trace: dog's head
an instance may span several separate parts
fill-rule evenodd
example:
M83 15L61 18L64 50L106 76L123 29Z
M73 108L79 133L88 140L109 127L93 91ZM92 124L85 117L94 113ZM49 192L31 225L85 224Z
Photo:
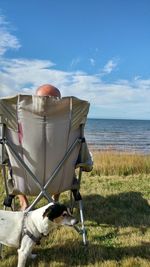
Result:
M43 215L44 219L47 216L49 220L53 222L61 225L65 225L72 226L78 223L77 219L73 217L69 209L65 205L57 203L54 203L54 205L49 206L45 211Z

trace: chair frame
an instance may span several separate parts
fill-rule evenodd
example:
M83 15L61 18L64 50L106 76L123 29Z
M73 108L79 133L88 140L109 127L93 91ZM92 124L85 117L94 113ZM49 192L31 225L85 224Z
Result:
M48 179L48 180L44 186L42 185L38 179L32 172L19 155L14 148L12 143L9 141L5 135L5 129L6 125L2 122L2 118L1 117L0 128L0 164L2 168L2 175L4 179L4 183L6 192L7 197L8 196L7 177L7 170L6 172L7 163L5 163L4 156L4 152L7 146L9 148L14 156L19 162L24 170L28 172L28 173L34 181L35 183L39 188L41 190L39 194L31 204L26 210L25 212L27 213L32 210L39 201L44 197L46 198L48 202L52 202L53 200L49 193L47 192L47 188L49 184L55 177L74 149L80 143L81 155L82 158L82 145L85 141L84 134L84 124L80 124L80 137L76 139L72 145L71 145L66 153L52 174ZM83 208L82 198L80 194L79 189L78 190L77 188L76 193L80 195L80 197L74 200L79 202L79 206L80 216L81 227L74 226L75 230L80 234L82 235L83 243L85 246L87 243L87 236L85 227L84 223ZM79 186L80 188L80 184L82 175L82 167L79 167L79 173L78 178Z

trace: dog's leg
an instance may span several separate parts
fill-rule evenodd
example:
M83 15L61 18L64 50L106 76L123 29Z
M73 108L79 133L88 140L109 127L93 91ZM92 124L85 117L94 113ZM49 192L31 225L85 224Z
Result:
M25 267L26 261L27 259L30 255L32 251L33 245L34 247L34 242L26 235L25 235L22 240L21 243L21 245L19 249L18 250L18 263L17 267Z

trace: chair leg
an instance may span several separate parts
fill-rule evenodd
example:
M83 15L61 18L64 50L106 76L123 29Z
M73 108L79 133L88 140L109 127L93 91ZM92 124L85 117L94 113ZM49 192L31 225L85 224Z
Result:
M79 200L79 207L80 213L81 227L82 236L83 240L83 244L86 245L87 245L87 235L84 223L83 209L83 205L82 200Z
M74 197L75 201L79 203L80 218L81 224L81 229L80 229L76 226L74 227L78 233L79 232L81 235L82 233L83 243L85 245L87 245L87 236L85 227L84 223L83 208L82 198L80 192L78 190L74 189L73 191L72 189L72 193Z

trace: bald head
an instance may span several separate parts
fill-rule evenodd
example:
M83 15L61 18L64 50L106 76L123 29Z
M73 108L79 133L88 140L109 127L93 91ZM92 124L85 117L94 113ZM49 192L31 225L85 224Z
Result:
M41 96L50 96L59 97L60 99L61 95L61 94L58 88L57 88L52 85L48 84L45 84L41 86L36 90L36 95Z

